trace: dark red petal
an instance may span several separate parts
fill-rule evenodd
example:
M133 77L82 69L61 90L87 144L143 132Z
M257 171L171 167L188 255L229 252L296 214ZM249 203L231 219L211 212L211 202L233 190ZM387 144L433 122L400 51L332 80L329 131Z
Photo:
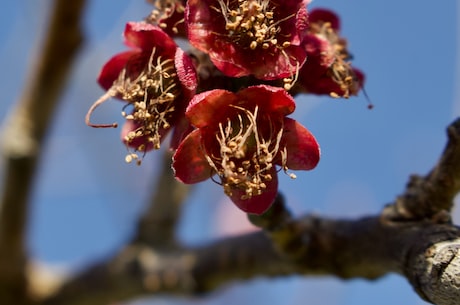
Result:
M296 170L311 170L318 164L320 157L320 150L319 145L313 135L303 126L295 120L289 118L285 118L284 123L284 130L280 147L282 148L285 146L287 150L287 162L286 164L289 169Z
M308 58L308 60L300 70L301 76L304 71L302 70L310 70L309 72L317 66L324 71L324 69L330 67L336 59L336 54L334 48L328 40L318 35L314 34L310 34L305 37L303 44L306 51Z
M106 90L113 86L114 81L118 79L120 73L125 67L128 61L132 58L140 55L142 53L138 50L131 51L127 51L116 55L112 57L109 61L105 63L98 77L98 83Z
M306 4L304 4L299 10L297 13L296 17L296 21L295 28L297 31L297 35L295 35L291 41L291 44L298 45L300 44L308 30L308 14L306 6Z
M203 150L201 143L201 132L198 130L194 130L184 139L177 149L173 157L172 167L176 178L180 181L187 184L191 184L203 181L211 177L212 173L212 169L205 157L205 153Z
M213 11L209 6L217 4L217 1L209 0L188 0L184 13L188 31L188 39L193 46L203 51L212 51L211 48L218 48L222 46L218 44L222 39L212 41L219 33L223 33L225 29L224 20L220 14Z
M191 98L195 92L197 87L197 75L191 59L182 49L178 48L177 47L175 57L175 66L178 77L185 92L184 93L187 99Z
M227 109L230 104L236 104L238 99L237 95L231 92L221 89L214 89L216 90L207 91L197 95L190 101L186 111L186 116L195 127L201 128L220 121L224 116L228 116Z
M173 39L170 37L158 27L144 22L127 22L124 34L126 46L127 45L134 48L139 48L145 51L151 52L155 47L157 53L173 59L177 46Z
M226 51L218 52L213 52L210 58L213 63L224 75L232 77L241 77L246 76L251 74L251 64L246 64L243 56L241 56L241 53L235 51L233 44L227 43L229 44L221 43L223 46L221 49Z
M282 117L291 113L295 110L295 100L282 88L265 85L259 85L246 88L236 93L221 89L210 90L197 95L192 99L186 111L186 116L194 126L200 128L220 122L225 121L225 118L231 117L231 111L235 108L230 108L230 105L244 108L252 110L257 105L260 111L276 117Z
M309 22L310 24L318 22L327 22L331 23L331 27L335 30L339 31L340 29L340 20L336 13L335 13L331 10L318 8L311 11L310 10L309 17Z
M278 10L279 14L278 20L288 18L281 25L281 35L286 35L286 37L291 44L292 45L299 45L308 30L308 24L309 20L307 9L307 4L311 1L299 0L277 0L280 9ZM288 17L295 13L295 18L290 18Z
M295 45L291 45L291 46L284 48L281 53L278 49L273 53L265 54L269 52L262 53L258 52L250 55L243 53L244 55L243 64L251 67L251 72L256 78L264 80L271 80L288 77L296 73L298 69L305 63L307 56L303 47ZM254 57L258 58L258 60L254 62Z
M271 173L273 178L270 182L266 182L267 187L263 193L258 196L254 196L248 199L244 200L240 198L245 194L244 190L237 189L233 189L230 198L235 204L239 208L245 212L259 215L264 213L273 203L277 194L278 190L278 179L276 170L273 166Z
M177 149L180 144L187 135L193 131L193 127L185 117L186 116L181 116L180 119L179 119L175 122L172 136L170 144L170 149L175 150Z
M284 48L282 52L278 49L262 50L250 50L238 48L231 42L215 40L219 38L214 38L213 46L220 45L210 50L210 46L202 47L201 50L209 53L211 60L218 69L227 76L236 77L240 77L250 75L254 75L257 79L270 80L288 77L295 73L298 67L302 66L306 59L306 53L303 47L294 45Z
M259 85L257 86L252 86L244 89L236 93L239 98L238 100L244 101L247 105L256 104L259 106L259 111L271 114L274 116L285 116L291 113L295 110L295 102L292 96L285 90L283 88L266 85Z

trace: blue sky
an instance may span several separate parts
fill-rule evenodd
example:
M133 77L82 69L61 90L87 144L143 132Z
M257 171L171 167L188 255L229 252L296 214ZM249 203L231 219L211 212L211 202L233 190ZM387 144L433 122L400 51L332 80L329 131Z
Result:
M403 191L409 173L427 173L437 159L445 143L445 128L460 112L460 90L455 86L459 81L459 6L457 1L420 2L391 0L385 1L351 0L347 1L315 0L310 7L324 7L333 9L342 17L343 35L348 38L355 65L366 73L366 90L375 108L368 111L366 99L362 95L345 101L304 95L297 99L297 109L294 116L314 133L322 147L322 160L315 171L298 173L295 181L282 176L280 187L296 214L311 212L338 217L355 217L377 213ZM157 169L156 153L149 154L140 168L123 163L125 150L119 141L118 130L95 130L84 126L83 118L89 105L103 93L95 81L100 68L109 57L124 49L120 38L126 21L142 19L150 8L142 1L90 0L84 19L86 42L76 64L48 139L42 167L34 193L29 231L29 250L35 258L54 264L79 266L108 255L129 239ZM178 299L177 304L217 304L244 303L263 304L269 300L272 305L326 304L330 305L391 304L419 305L423 304L402 277L391 275L373 282L354 280L345 282L332 278L306 278L264 279L229 286L205 299ZM2 121L18 96L25 81L27 67L33 60L37 43L43 33L48 1L6 1L0 15L0 66L5 70L0 86L2 93L0 115ZM221 197L221 189L213 183L204 183L195 188L186 206L179 233L184 242L191 244L205 242L220 235L215 214L232 205ZM119 119L120 103L113 101L96 114L95 120L109 122ZM155 299L151 304L170 304L170 298ZM132 304L146 304L144 299Z

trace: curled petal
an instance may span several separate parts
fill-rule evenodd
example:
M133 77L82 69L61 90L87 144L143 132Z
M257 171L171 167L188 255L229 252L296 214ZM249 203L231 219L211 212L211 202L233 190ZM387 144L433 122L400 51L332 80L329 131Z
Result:
M191 124L198 128L204 127L215 122L219 122L221 117L228 115L221 109L224 109L230 105L237 103L237 96L232 92L221 89L216 89L214 90L208 91L195 95L188 105L186 112L186 117L190 120Z
M184 94L189 98L195 93L197 86L197 75L191 59L182 49L178 48L177 47L175 55L175 66L178 77L181 83L181 85L184 90Z
M138 48L142 50L149 50L149 51L156 47L158 53L166 54L173 58L177 46L173 39L158 27L151 24L146 23L142 22L128 22L126 25L124 34L125 40L126 45L134 48Z
M173 157L172 167L174 171L176 179L184 183L189 184L200 182L210 178L212 174L212 170L205 156L201 143L201 132L198 130L194 130L183 140L177 149Z
M199 128L210 125L220 121L225 121L224 118L229 117L233 109L230 105L244 108L248 106L258 105L260 112L269 113L271 117L282 117L293 112L295 108L295 103L293 98L282 88L263 85L259 85L246 88L236 93L221 89L217 89L209 91L196 95L191 101L186 111L186 115L194 126Z
M291 113L295 110L295 103L293 98L282 88L264 85L257 86L253 86L242 90L237 93L241 100L248 101L253 101L259 105L261 112L265 112L269 113L274 116L283 116L287 115Z
M287 156L286 165L289 169L296 170L311 170L318 164L320 157L320 148L314 136L303 126L295 120L289 118L285 118L284 123L284 131L282 141L282 146L285 146L287 150Z
M303 78L309 77L309 75L302 75L302 73L310 73L312 78L325 73L326 69L332 65L336 58L335 50L333 45L326 39L318 35L306 35L304 42L304 46L308 56L308 62L303 66L307 68L306 72L301 69L300 73Z
M128 62L134 57L139 56L141 52L138 50L130 50L116 55L112 57L109 61L105 63L98 77L98 82L105 90L109 90L113 86L114 82L118 79L121 72L125 67Z
M308 21L309 15L306 8L306 2L303 7L301 7L297 13L296 20L295 28L297 31L297 35L295 35L292 39L291 43L295 45L299 45L303 39L304 36L308 29Z

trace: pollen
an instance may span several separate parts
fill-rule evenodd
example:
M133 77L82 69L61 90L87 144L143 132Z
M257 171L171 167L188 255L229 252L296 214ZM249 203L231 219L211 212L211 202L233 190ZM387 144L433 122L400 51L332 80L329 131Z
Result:
M233 41L241 46L254 50L258 48L267 49L271 47L282 48L289 46L289 42L284 42L279 44L279 34L281 31L280 23L295 16L293 15L280 20L275 19L275 8L269 0L218 0L220 6L212 8L223 15L225 22L225 30L227 30L227 34Z
M237 117L232 120L228 119L225 123L219 123L219 131L216 136L216 139L220 149L216 155L207 156L208 161L222 181L224 191L227 195L231 196L235 190L243 191L241 197L242 200L248 199L254 196L260 195L267 189L267 183L273 179L271 174L275 157L279 151L279 146L283 129L279 130L276 134L272 131L263 133L259 130L258 124L268 122L259 120L258 106L256 106L253 112L247 109L241 108L237 106L232 107L239 111Z

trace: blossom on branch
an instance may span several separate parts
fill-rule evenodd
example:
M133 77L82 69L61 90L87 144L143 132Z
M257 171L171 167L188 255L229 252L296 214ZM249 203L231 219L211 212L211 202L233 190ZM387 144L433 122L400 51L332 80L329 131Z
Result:
M259 79L268 80L283 78L295 78L299 68L305 62L306 52L300 45L306 33L307 27L307 0L189 0L186 7L185 18L190 44L202 51L208 53L213 63L227 76L238 77L252 75Z
M114 56L104 65L98 79L99 84L107 91L99 100L94 103L88 112L86 120L88 125L95 127L116 127L116 124L93 124L89 122L90 117L95 108L113 96L127 102L122 113L126 121L122 131L122 141L133 151L126 156L127 163L134 159L139 160L136 152L145 152L152 149L159 149L164 136L175 126L172 142L176 146L188 128L184 115L185 109L197 86L196 74L190 58L177 46L173 39L156 26L142 22L131 22L126 25L124 35L126 44L133 49Z
M293 92L301 92L347 98L352 95L357 95L362 88L364 81L364 74L359 70L352 67L349 61L351 57L347 48L347 41L339 35L340 29L340 21L338 16L331 11L324 9L314 9L309 14L309 27L308 34L303 40L302 44L307 54L307 60L300 70L298 78Z
M191 101L186 111L186 116L196 129L185 138L176 151L173 158L173 168L177 179L185 183L196 183L217 175L226 195L242 210L249 213L261 214L267 210L273 202L278 190L277 166L294 179L294 174L288 173L288 169L297 170L311 170L317 165L320 155L319 147L313 135L304 127L292 119L285 117L295 110L294 100L284 89L265 85L247 87L235 93L220 88L196 95Z

